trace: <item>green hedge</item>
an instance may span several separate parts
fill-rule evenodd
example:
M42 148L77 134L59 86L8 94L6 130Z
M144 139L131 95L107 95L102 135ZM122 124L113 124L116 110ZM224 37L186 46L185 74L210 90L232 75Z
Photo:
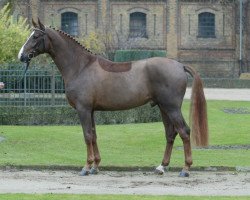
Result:
M119 62L131 61L143 59L153 57L166 57L166 51L164 50L117 50L115 54L114 61Z
M5 107L0 107L0 124L5 125L40 125L61 124L74 124L78 122L76 113L69 107L37 107L33 106L25 107L19 107L3 106Z
M78 116L75 110L66 106L61 107L0 107L0 124L3 125L54 125L58 124L71 125L79 124ZM161 120L159 109L156 107L151 108L151 105L144 105L144 106L129 110L123 111L112 111L98 112L100 111L95 112L95 118L97 124L110 124L133 123L155 122Z

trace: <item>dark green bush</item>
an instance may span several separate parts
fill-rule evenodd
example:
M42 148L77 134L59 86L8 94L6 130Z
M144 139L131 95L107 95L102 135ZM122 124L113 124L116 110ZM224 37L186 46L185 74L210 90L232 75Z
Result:
M0 107L0 124L3 125L54 125L59 124L70 125L79 124L78 116L75 110L71 108L66 106L60 107ZM111 124L134 123L155 122L161 120L159 109L156 107L153 108L149 105L144 105L144 106L129 110L123 111L112 111L98 112L100 111L95 112L95 118L97 124Z
M166 51L164 50L117 50L115 54L115 56L114 61L118 62L133 61L147 58L154 57L166 57Z

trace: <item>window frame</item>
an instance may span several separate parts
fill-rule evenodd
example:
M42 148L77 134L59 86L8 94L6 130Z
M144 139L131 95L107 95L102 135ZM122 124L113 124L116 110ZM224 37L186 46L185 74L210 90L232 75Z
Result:
M148 38L147 29L147 14L143 12L137 11L136 11L129 14L129 38Z
M74 36L75 37L79 36L79 20L78 13L70 11L66 11L62 13L61 14L61 30L62 30L70 35ZM68 24L69 22L69 27L67 31L65 27L67 22Z
M216 15L214 13L205 11L207 12L202 12L198 14L198 38L216 38L216 29L215 31L216 23Z

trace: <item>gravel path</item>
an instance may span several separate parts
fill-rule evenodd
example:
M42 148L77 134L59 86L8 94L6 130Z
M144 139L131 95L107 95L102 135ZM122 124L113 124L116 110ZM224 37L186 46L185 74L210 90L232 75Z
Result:
M96 175L92 175L84 177L79 176L77 172L71 171L38 171L30 170L18 171L0 170L0 193L57 193L80 194L135 194L158 195L204 195L229 196L234 195L238 196L245 195L250 195L250 172L202 172L192 171L190 178L179 178L177 172L168 172L161 176L153 174L152 172L117 172L103 171Z
M233 100L246 101L250 101L250 89L230 89L212 88L204 88L204 92L207 100ZM187 88L186 94L184 98L186 99L190 99L191 93L191 88Z

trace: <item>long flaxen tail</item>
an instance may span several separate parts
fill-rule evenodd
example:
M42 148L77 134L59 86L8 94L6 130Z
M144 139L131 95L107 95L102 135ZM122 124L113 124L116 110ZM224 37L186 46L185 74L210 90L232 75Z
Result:
M208 132L207 111L206 101L203 89L203 84L201 79L197 72L191 67L189 66L184 66L184 70L187 72L194 78L192 86L191 103L190 110L190 114L189 119L190 117L191 134L191 138L194 145L197 146L203 147L208 146L208 139L209 141Z

